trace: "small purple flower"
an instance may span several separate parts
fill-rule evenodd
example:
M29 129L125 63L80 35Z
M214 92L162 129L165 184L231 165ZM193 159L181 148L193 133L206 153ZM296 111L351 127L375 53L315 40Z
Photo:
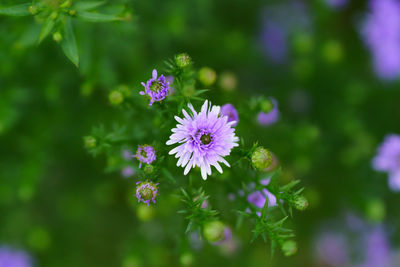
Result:
M155 68L152 73L152 78L147 81L146 83L142 82L141 84L145 87L145 91L138 92L142 95L147 95L150 97L150 101L149 105L152 105L154 102L161 101L167 97L170 89L169 85L169 81L162 75L161 76L157 78L157 71Z
M383 142L378 149L377 155L373 158L372 164L373 168L378 171L383 171L389 173L389 187L394 191L400 191L400 135L390 134L385 137Z
M234 127L238 124L239 120L238 112L237 111L233 105L228 103L228 104L223 105L221 108L221 115L223 116L227 116L228 118L228 122L235 122L231 125Z
M128 178L134 175L135 173L135 172L134 168L130 166L127 166L123 168L121 172L121 174L124 178Z
M128 160L127 161L132 159L133 155L131 150L129 149L124 149L122 152L122 156L124 160Z
M272 207L277 205L276 198L274 195L265 188L261 191L255 191L248 195L248 199L247 197L248 202L254 204L255 206L259 208L263 208L268 197L268 206ZM270 178L267 178L262 180L261 179L260 183L266 186L270 183Z
M235 122L228 122L228 116L220 116L220 106L212 106L206 99L199 113L196 112L191 104L187 105L192 112L190 116L185 109L182 110L184 117L183 119L179 117L175 116L175 118L179 124L171 130L173 133L165 144L172 145L177 143L180 145L169 152L170 155L175 154L175 158L179 158L177 166L185 167L184 174L185 175L196 166L200 167L202 178L206 181L207 175L211 175L211 166L214 166L220 173L224 172L219 164L220 161L229 167L229 163L222 157L228 156L233 148L236 147L239 140L235 135L235 130L232 126Z
M260 125L264 126L268 126L277 122L279 118L280 113L279 112L278 105L277 101L273 98L271 98L271 102L272 102L274 106L272 110L267 113L260 111L258 114L257 119Z
M6 246L1 246L0 249L0 267L29 267L33 266L31 257L25 252L24 251L16 250Z
M152 146L148 145L139 145L135 157L140 161L139 168L141 168L142 163L149 164L156 160L156 152L154 148Z
M370 0L370 14L367 16L362 29L362 34L366 44L371 51L373 59L373 63L376 74L382 79L389 80L395 80L400 74L400 2L396 0Z
M138 200L138 202L142 202L147 204L149 206L151 202L156 203L155 199L158 193L158 183L156 184L150 181L142 182L140 181L136 183L136 196Z

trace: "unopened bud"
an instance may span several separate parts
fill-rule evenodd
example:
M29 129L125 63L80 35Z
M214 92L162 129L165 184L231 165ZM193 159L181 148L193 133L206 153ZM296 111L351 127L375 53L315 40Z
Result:
M109 97L109 100L112 105L117 105L121 104L124 100L124 97L122 93L118 90L115 90L111 91L108 97Z
M30 6L29 5L28 10L32 15L36 15L38 12L38 8L35 6Z
M383 221L383 220L385 217L386 209L383 201L379 199L371 199L367 204L366 210L366 214L369 220L375 223Z
M152 206L142 205L138 205L137 208L136 212L138 219L145 222L151 220L154 216L154 209Z
M92 148L96 147L97 141L95 137L91 136L85 136L84 139L84 143L85 147L89 149Z
M55 20L57 19L58 15L59 14L55 11L50 14L50 19Z
M216 72L212 69L208 67L204 67L200 69L198 73L198 78L201 83L207 86L209 86L215 83L217 77Z
M76 14L76 10L69 10L68 13L70 16L74 16Z
M219 85L221 88L222 89L228 91L233 91L237 86L237 79L234 73L230 72L223 72L219 77Z
M187 252L183 253L180 257L180 262L182 265L183 266L192 266L194 262L194 258L192 254L190 252Z
M221 241L224 238L225 226L221 221L210 221L212 222L207 222L204 226L203 230L204 238L209 242L213 243Z
M183 68L189 66L191 63L191 57L186 53L182 53L175 56L175 61L176 65L180 68Z
M308 201L304 196L300 195L301 196L296 196L294 201L294 205L297 210L304 211L306 208L307 210L308 205L309 205Z
M288 257L294 255L297 251L297 243L295 241L291 240L287 240L282 244L281 249L284 254L284 255Z
M147 164L146 166L145 164L144 171L146 174L150 174L154 172L154 166L150 164Z
M52 37L53 37L53 40L57 42L57 43L61 41L63 37L62 36L60 32L55 32Z
M257 147L256 149L251 156L251 161L254 168L260 170L267 168L271 163L272 161L272 155L268 150L263 147Z

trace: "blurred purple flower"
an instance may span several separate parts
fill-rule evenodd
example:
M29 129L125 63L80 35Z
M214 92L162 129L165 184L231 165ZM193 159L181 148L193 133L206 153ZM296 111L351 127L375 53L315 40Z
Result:
M127 166L123 168L121 172L122 177L127 178L131 177L132 176L135 174L134 168L130 166Z
M375 170L387 172L389 175L389 186L391 190L396 191L400 191L400 135L390 134L385 137L383 142L378 149L377 154L372 161L372 165Z
M1 246L0 249L0 267L29 267L33 266L31 257L25 252L23 251L13 249L7 246Z
M228 118L228 122L234 121L235 123L232 124L233 128L234 127L238 124L239 120L239 116L237 111L233 105L229 103L224 105L221 108L221 115L223 116L227 116Z
M366 247L365 254L366 256L364 262L361 266L364 267L377 267L375 266L384 267L388 267L393 266L390 262L390 249L386 235L382 227L379 226L372 229L365 237L365 241L364 243Z
M273 63L278 64L284 63L288 58L288 40L292 32L308 31L310 27L310 22L309 13L305 4L301 1L294 0L283 3L275 4L266 6L263 12L263 25L260 36L261 45L265 54Z
M277 205L275 196L265 188L261 191L255 191L248 195L248 199L247 197L248 202L254 204L255 206L259 208L263 208L268 197L268 206L272 207ZM260 181L261 184L266 186L270 183L270 178L267 178Z
M122 156L124 160L130 160L134 157L131 150L129 149L124 149L122 152Z
M320 235L317 240L316 245L316 251L317 253L316 256L319 263L326 264L329 266L348 266L348 262L349 258L346 238L343 234L336 232L325 232Z
M272 110L271 111L267 113L260 111L258 114L257 119L259 124L263 126L268 126L277 122L279 118L279 113L278 104L276 100L272 98L271 99L271 100L274 106Z
M332 8L337 9L342 8L346 5L348 4L348 0L325 0L326 4Z
M366 44L371 51L373 59L373 63L376 74L382 79L389 80L396 79L400 73L400 2L396 0L370 0L370 13L366 18L362 29L362 33Z

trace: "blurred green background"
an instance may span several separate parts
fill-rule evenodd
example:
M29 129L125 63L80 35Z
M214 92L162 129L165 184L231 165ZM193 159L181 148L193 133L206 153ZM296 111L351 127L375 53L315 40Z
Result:
M123 4L132 15L130 20L95 24L73 20L81 61L78 69L68 60L51 36L37 46L36 42L41 26L33 17L0 17L0 243L16 246L30 252L38 266L124 266L180 266L193 259L193 266L216 266L225 263L235 266L332 266L316 261L315 240L326 222L341 221L336 226L339 230L347 228L340 219L348 213L355 213L366 220L383 224L391 230L400 226L399 196L389 190L385 174L373 172L370 162L385 134L400 132L399 81L386 82L377 78L373 71L370 53L363 42L358 29L362 16L368 9L366 1L350 1L344 8L333 8L321 0L301 2L302 7L292 7L293 1L197 0L109 1L109 4ZM108 99L109 92L121 84L139 91L141 82L148 79L153 68L162 69L164 60L181 52L188 52L197 67L209 66L216 70L218 78L227 71L234 74L238 82L236 92L228 92L215 85L211 94L219 105L228 102L238 104L253 95L272 96L278 100L282 119L277 124L258 130L259 141L278 157L284 171L284 179L299 178L311 205L307 211L295 215L293 223L299 248L297 255L287 258L279 254L271 258L267 246L262 242L249 243L249 237L239 241L234 253L224 253L215 246L205 245L199 250L192 250L183 245L185 221L176 212L180 203L172 196L163 196L151 210L140 208L134 196L132 182L122 178L119 171L104 172L106 157L93 158L84 148L82 138L90 132L93 125L101 123L108 125L122 120L124 110L112 106ZM281 60L270 59L263 36L268 17L286 27L287 34L285 58ZM240 134L252 140L257 134L239 125ZM400 242L399 232L389 230L392 247ZM0 1L3 7L25 1ZM289 10L282 14L274 10L278 7Z

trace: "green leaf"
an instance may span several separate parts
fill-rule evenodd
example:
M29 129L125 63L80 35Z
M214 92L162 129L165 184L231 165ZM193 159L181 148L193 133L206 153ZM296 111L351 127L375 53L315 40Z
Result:
M76 17L79 19L90 22L108 22L112 21L121 20L121 18L116 15L105 14L90 12L81 11L76 13Z
M13 16L27 16L32 14L28 10L30 5L31 7L31 3L24 3L26 4L22 4L8 7L0 7L0 14L4 15Z
M72 26L72 22L70 18L67 18L64 29L65 31L65 35L62 41L61 42L61 46L65 55L66 55L68 59L70 59L77 68L79 65L79 57L77 45L75 37Z
M176 184L176 181L171 173L165 168L163 168L162 171L164 175L172 184Z
M194 95L197 96L198 96L208 91L210 91L210 89L200 89L202 90L197 90Z
M103 5L107 2L104 1L81 1L83 2L78 2L73 5L73 8L78 11L85 11L94 9Z
M54 28L55 24L55 20L51 18L49 16L44 23L42 27L40 35L38 41L38 43L40 43L51 33Z

